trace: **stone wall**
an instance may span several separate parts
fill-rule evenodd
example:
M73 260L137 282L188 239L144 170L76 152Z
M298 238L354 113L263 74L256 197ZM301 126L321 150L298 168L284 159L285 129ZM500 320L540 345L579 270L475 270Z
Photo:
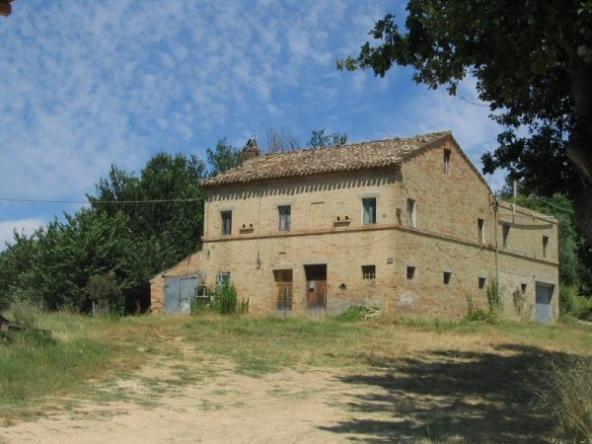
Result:
M306 289L305 265L325 263L327 272L327 314L337 314L358 303L379 306L397 314L457 319L466 315L469 309L487 309L487 285L498 275L502 284L513 291L526 285L525 297L534 317L536 281L555 285L552 303L555 314L558 309L558 237L556 221L525 209L497 203L484 180L451 138L440 145L428 147L400 165L379 171L363 171L220 188L210 192L205 207L203 250L152 280L153 312L162 311L164 296L164 276L205 273L207 285L214 285L217 273L229 272L240 297L250 299L250 313L265 315L275 313L275 289L274 270L293 270L293 316L306 313ZM376 220L374 224L364 224L363 199L376 199ZM280 230L279 206L291 206L290 231ZM232 231L230 235L222 235L222 211L232 213ZM374 280L362 275L363 266L374 266ZM510 226L507 247L503 247L503 225ZM510 298L505 305L508 315L516 314ZM414 215L409 214L409 199L414 201Z

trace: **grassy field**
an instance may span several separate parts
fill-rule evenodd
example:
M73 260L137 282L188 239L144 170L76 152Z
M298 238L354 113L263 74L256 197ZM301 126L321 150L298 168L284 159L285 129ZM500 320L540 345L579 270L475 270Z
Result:
M349 318L317 320L307 319L192 317L148 317L94 319L65 313L39 314L30 323L53 332L51 338L39 332L9 332L0 338L0 420L5 426L16 420L32 418L57 409L65 409L82 399L104 402L93 386L104 381L134 374L151 358L183 360L183 347L197 348L205 359L219 359L229 363L236 373L254 378L288 369L304 372L312 368L338 369L341 379L349 384L382 387L389 395L383 399L361 398L354 408L364 411L380 409L399 419L384 430L384 435L399 433L417 437L416 442L549 442L549 436L573 437L584 436L589 423L570 425L562 416L553 416L565 403L568 413L587 407L571 405L560 397L575 386L575 397L591 389L590 380L591 327L575 322L544 326L534 323L497 323L414 321L386 317L365 321L353 321ZM386 425L353 421L335 428L334 433L363 433ZM197 376L188 374L176 379L177 383L190 384ZM558 379L572 381L569 388L557 386ZM215 367L204 367L204 371L216 371Z

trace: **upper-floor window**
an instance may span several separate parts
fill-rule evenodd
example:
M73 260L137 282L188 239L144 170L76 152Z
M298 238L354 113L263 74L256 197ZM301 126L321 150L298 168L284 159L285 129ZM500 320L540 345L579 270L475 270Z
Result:
M484 243L485 241L485 237L484 226L485 222L484 219L480 219L479 217L478 222L478 240L480 243Z
M443 164L444 166L444 172L445 174L449 174L450 168L450 162L451 154L451 150L445 149L444 152Z
M413 227L417 226L416 225L416 201L413 199L407 199L407 214L408 226Z
M222 211L220 212L221 218L221 232L222 236L231 235L232 231L232 211Z
M510 225L509 224L506 224L502 225L502 242L503 248L508 248L509 242Z
M548 253L548 249L549 237L547 236L543 236L542 238L543 256L544 257L546 258Z
M362 198L363 214L363 224L366 225L376 224L376 217L377 207L376 198Z
M279 231L291 231L291 205L285 205L283 206L278 206L279 220Z

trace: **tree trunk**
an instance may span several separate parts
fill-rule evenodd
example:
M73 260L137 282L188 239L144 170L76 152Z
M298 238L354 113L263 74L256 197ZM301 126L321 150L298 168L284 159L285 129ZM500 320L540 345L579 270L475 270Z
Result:
M566 152L567 156L573 164L580 179L581 187L575 191L574 199L576 218L579 227L591 246L592 244L592 68L588 63L580 62L573 70L571 74L573 100L575 109L576 121Z

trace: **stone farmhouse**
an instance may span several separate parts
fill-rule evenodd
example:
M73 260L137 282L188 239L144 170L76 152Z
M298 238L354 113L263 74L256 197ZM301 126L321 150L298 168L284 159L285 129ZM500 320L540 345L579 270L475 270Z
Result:
M204 287L233 283L240 298L249 299L251 315L312 316L334 315L360 303L405 316L459 319L471 310L488 309L487 289L498 280L504 312L509 316L533 318L548 324L558 317L558 220L496 199L483 177L463 152L449 131L424 135L262 155L254 139L246 144L243 165L202 182L205 197L203 249L151 279L152 312L163 313L189 312L192 299L203 294Z

